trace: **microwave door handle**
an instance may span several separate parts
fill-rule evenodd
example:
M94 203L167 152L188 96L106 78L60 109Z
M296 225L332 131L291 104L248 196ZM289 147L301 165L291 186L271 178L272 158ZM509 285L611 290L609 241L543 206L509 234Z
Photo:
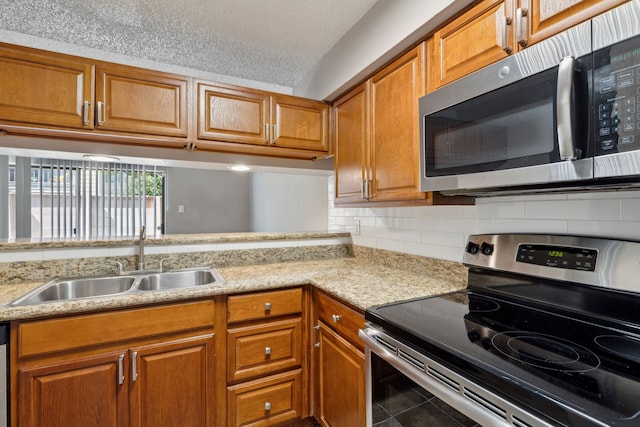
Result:
M575 58L569 56L562 59L559 65L558 71L557 88L557 105L556 109L557 129L557 133L560 156L562 160L576 160L576 153L572 131L572 93L574 72Z

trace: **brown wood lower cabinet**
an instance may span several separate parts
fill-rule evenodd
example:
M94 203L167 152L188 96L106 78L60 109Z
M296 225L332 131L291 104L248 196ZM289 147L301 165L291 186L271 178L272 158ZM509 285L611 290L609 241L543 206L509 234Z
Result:
M127 388L117 383L119 360L122 353L114 352L90 357L24 368L20 369L18 382L19 400L18 424L14 423L17 417L13 416L14 424L25 427L90 426L99 427L115 427L127 425Z
M12 323L12 421L12 427L176 427L214 427L214 367L213 300L72 316L61 318Z
M228 392L228 416L227 425L249 427L280 425L281 423L300 419L302 414L302 369L297 370L229 387Z
M294 288L229 296L227 300L227 395L227 426L240 427L277 426L296 421L308 416L308 358L306 349L310 340L306 339L307 325L307 288Z
M362 314L322 292L315 290L314 299L317 316L315 352L314 356L315 366L315 404L314 413L318 421L325 427L364 427L366 419L365 364L363 344L357 336L358 329L364 327L364 318Z
M318 368L319 389L318 402L318 419L324 426L337 427L356 427L365 425L365 363L364 354L339 335L321 323L319 331Z
M155 427L172 427L176 426L187 427L213 426L211 391L207 389L207 385L213 385L213 334L132 349L131 355L136 361L137 372L131 373L130 392L130 410L131 426Z

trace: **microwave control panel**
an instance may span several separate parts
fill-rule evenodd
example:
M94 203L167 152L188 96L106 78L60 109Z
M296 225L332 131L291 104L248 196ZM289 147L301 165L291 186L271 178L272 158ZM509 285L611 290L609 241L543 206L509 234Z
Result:
M635 150L640 146L640 37L635 37L594 53L594 100L596 155Z

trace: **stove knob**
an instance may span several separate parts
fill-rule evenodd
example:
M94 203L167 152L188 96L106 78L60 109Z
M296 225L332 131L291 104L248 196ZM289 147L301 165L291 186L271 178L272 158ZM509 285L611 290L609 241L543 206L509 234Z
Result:
M483 242L480 247L480 249L481 253L488 256L493 254L494 250L494 246L495 245L484 242Z
M465 249L467 253L474 255L478 253L479 249L479 245L473 242L469 242L466 247Z

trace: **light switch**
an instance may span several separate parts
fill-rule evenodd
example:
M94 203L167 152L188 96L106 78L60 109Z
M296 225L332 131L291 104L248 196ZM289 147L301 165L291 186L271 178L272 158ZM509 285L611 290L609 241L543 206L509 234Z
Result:
M185 212L185 208L184 205L178 205L178 213L182 214L183 213Z

